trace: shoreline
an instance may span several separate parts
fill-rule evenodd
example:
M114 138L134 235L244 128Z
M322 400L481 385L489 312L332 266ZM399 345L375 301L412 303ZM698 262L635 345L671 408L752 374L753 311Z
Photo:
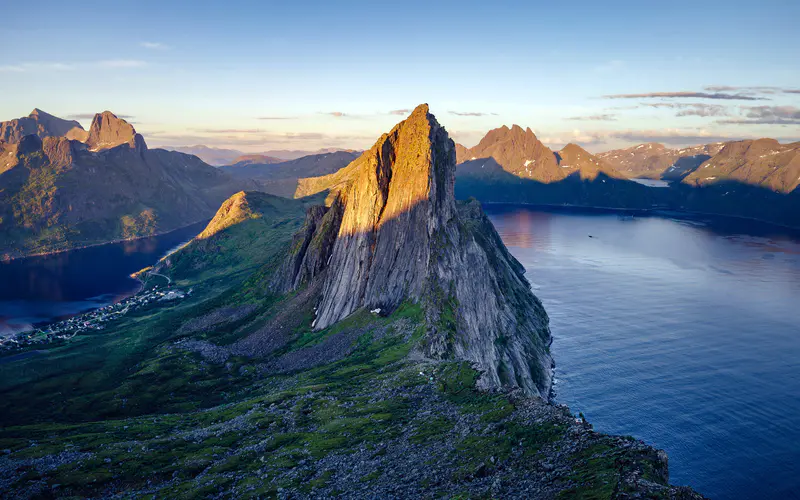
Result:
M163 236L173 232L181 230L197 224L212 220L206 218L164 231L154 233L150 235L126 239L124 238L95 243L43 252L8 257L6 256L0 257L0 263L9 262L24 259L38 257L44 257L56 255L62 253L113 244L138 241L155 237Z
M673 217L681 219L688 219L692 216L710 216L725 219L756 222L777 228L790 230L800 232L800 226L793 226L765 220L753 217L707 212L688 211L669 208L627 208L564 204L550 204L523 202L505 202L487 201L477 200L483 205L492 205L523 206L537 208L570 209L592 211L603 211L613 213L638 213L651 216L662 217Z

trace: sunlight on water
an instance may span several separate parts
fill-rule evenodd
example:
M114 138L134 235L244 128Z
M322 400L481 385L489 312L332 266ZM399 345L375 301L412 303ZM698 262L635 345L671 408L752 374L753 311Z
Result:
M598 431L634 435L669 452L672 483L690 485L711 498L800 498L800 432L796 424L800 403L800 307L800 236L763 228L760 224L743 221L682 221L653 217L622 220L615 215L572 214L493 206L486 209L510 250L527 269L528 277L549 313L554 337L553 352L557 365L557 399L586 414Z

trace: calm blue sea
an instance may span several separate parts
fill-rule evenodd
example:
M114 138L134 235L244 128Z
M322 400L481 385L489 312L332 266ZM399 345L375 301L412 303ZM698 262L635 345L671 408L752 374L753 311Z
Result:
M538 208L485 206L506 245L526 268L529 280L550 315L554 340L552 348L557 367L556 400L568 404L575 413L582 411L598 431L635 436L669 452L672 483L691 486L707 496L720 499L784 499L800 497L800 236L787 230L765 228L761 223L726 220L682 220L654 217L625 219L613 214L547 211Z
M137 292L140 283L128 275L153 264L170 250L194 237L206 226L204 222L154 237L125 242L108 244L49 255L4 262L0 261L0 336L30 329L32 325L67 317L95 308L102 307Z

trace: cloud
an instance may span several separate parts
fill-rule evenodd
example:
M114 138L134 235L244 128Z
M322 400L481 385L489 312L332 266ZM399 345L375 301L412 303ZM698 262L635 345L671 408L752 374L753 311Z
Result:
M106 68L134 68L146 66L146 62L141 60L119 59L113 60L106 60L77 63L49 62L31 62L0 66L0 73L16 73L39 72L67 71L71 71L79 69L87 69L99 67Z
M213 134L256 134L266 132L260 129L226 129L204 128L195 128L190 130L200 133Z
M337 117L337 118L349 116L349 115L343 112L338 111L334 111L332 112L320 112L320 114L328 115L330 116Z
M723 124L762 124L785 125L800 125L800 108L792 106L756 106L743 108L746 118L742 119L724 120L717 122Z
M388 112L389 115L393 115L404 116L408 114L413 110L409 109L399 109L397 110L393 110Z
M75 120L91 120L95 117L96 113L77 113L66 116L66 119ZM117 117L128 121L132 120L134 117L131 115L116 114Z
M373 135L368 136L343 134L337 135L320 132L287 132L283 133L263 131L258 129L189 129L187 133L154 131L142 132L149 144L164 146L180 144L200 144L208 146L233 148L248 147L256 147L269 149L291 147L318 149L322 147L342 147L351 148L355 146L371 144L374 139Z
M146 62L140 60L118 59L113 60L108 60L100 61L96 64L102 67L111 68L134 68L146 66Z
M615 114L597 114L599 115L579 116L568 118L568 120L579 121L616 121L617 119Z
M171 47L167 45L160 42L152 42L144 41L139 44L141 47L152 50L167 50L171 48Z
M697 103L643 103L640 105L655 108L665 108L682 110L675 114L677 117L692 116L709 117L724 116L729 116L730 112L728 107L721 105Z
M594 70L599 73L608 73L616 71L621 69L625 66L625 62L620 60L611 60L606 62L595 67Z
M75 66L70 64L55 62L32 62L28 63L24 63L13 65L8 65L0 66L0 72L16 73L20 73L34 71L70 71L75 69Z
M719 85L717 86L708 86L703 89L712 92L729 92L733 91L745 94L778 94L783 93L796 94L800 93L800 89L789 88L773 86L729 86Z
M593 146L601 146L610 143L629 145L652 142L657 142L672 146L684 146L736 140L744 138L739 136L729 136L700 129L693 129L627 130L597 130L583 131L578 129L569 132L541 138L542 142L548 144L561 145L570 142L576 142L586 147Z
M449 113L457 116L468 117L472 117L493 116L497 116L497 113L481 112L467 112L449 111Z
M735 94L720 92L699 92L682 91L678 92L658 92L635 94L626 94L604 95L603 98L610 99L630 99L653 98L687 98L710 99L733 100L766 100L766 98L758 97L747 95L741 93Z

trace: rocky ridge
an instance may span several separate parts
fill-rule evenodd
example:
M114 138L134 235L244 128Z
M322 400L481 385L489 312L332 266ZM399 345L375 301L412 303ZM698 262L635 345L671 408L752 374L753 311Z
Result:
M552 363L548 350L550 339L547 316L540 303L530 291L522 266L509 254L476 201L456 205L454 191L456 162L455 145L424 104L361 156L338 173L313 180L304 195L329 189L327 207L309 210L304 230L296 236L292 250L273 285L277 291L290 291L319 279L323 284L314 322L316 330L332 325L361 308L389 314L407 299L424 305L426 316L425 355L435 358L453 357L474 362L482 372L479 387L519 387L529 394L549 397Z

